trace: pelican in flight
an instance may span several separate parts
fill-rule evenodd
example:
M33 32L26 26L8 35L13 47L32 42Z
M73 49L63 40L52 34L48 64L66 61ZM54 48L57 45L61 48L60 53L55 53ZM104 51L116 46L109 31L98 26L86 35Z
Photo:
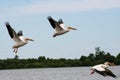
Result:
M23 35L22 31L20 30L17 34L15 31L10 25L9 22L6 22L5 24L7 28L8 32L10 36L14 41L16 43L12 48L14 49L13 52L16 53L18 52L18 48L27 44L29 40L30 41L34 41L33 40L29 38L25 38Z
M48 16L47 18L51 25L55 30L54 35L53 33L53 37L55 37L66 33L70 31L71 30L78 30L76 29L71 27L67 27L67 29L64 29L64 24L62 20L63 19L59 19L59 21L55 21L51 16Z
M106 76L110 76L114 78L118 78L117 77L115 74L114 75L112 71L107 68L112 65L111 64L110 62L105 62L104 64L100 64L92 67L91 70L92 70L91 74L94 74L92 73L96 72L105 77Z

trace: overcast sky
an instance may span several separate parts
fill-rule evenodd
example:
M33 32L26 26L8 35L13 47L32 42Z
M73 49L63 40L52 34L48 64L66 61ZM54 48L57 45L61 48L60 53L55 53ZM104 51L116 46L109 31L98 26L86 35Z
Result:
M9 0L1 0L0 3L0 27L1 27L0 31L1 35L0 42L1 46L0 53L0 59L7 58L13 58L15 54L13 52L12 47L15 43L13 41L9 36L9 35L5 26L5 21L9 21L10 24L15 30L17 33L19 30L23 30L24 36L33 38L36 41L32 42L31 42L24 46L18 49L18 56L21 58L36 58L40 56L44 56L52 58L80 58L81 55L89 55L89 53L94 53L94 49L99 46L100 48L106 52L110 52L111 54L116 56L120 51L120 0L58 0ZM78 30L74 31L70 31L70 32L60 36L58 36L54 38L52 36L54 32L53 28L52 28L47 19L48 16L52 16L56 21L60 18L62 18L65 24L65 29L67 26L71 26L78 29Z

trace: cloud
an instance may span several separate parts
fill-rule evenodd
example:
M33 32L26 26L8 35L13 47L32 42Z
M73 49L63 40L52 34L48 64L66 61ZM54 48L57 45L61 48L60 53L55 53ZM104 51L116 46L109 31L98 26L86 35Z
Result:
M48 1L48 0L46 1L41 1L43 2L39 1L35 2L25 5L21 6L14 6L6 8L2 8L2 13L0 13L0 14L4 16L9 16L7 15L11 16L26 15L33 14L48 13L64 12L78 12L85 11L98 10L102 10L116 8L120 8L120 0L76 0L72 1L74 0L67 1L69 0L64 1L60 1L52 0Z

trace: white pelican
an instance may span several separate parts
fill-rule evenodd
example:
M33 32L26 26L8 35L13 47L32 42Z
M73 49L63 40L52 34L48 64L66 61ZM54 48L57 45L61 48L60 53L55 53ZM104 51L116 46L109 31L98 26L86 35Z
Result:
M111 63L109 62L105 62L104 64L100 64L92 67L91 70L92 70L91 74L94 74L92 73L96 72L100 74L105 77L106 76L110 76L116 78L118 77L114 74L113 73L111 70L107 69L110 65L111 67Z
M5 24L7 28L8 32L10 36L15 42L16 43L12 48L14 49L13 52L17 53L19 47L26 45L28 42L29 41L33 41L33 40L29 38L25 38L23 35L22 31L19 31L17 34L15 31L10 25L9 22L6 22Z
M66 31L64 28L64 24L61 18L58 22L54 20L51 16L48 16L47 18L51 25L55 30L55 34L54 32L53 37L55 37L66 33L70 31L71 30L78 30L76 29L71 27L67 27Z

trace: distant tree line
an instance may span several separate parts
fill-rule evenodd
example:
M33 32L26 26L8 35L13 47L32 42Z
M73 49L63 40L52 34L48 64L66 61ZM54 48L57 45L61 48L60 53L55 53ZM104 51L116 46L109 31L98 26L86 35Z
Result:
M116 56L111 55L109 52L105 52L100 50L100 47L96 47L95 49L95 53L91 53L87 56L82 55L79 59L72 59L58 58L60 59L47 58L44 56L40 56L37 58L20 59L19 60L19 56L16 55L15 58L0 59L0 69L16 69L31 68L41 68L56 67L73 67L88 66L92 66L98 64L103 63L107 61L115 63L116 65L120 65L120 53Z

